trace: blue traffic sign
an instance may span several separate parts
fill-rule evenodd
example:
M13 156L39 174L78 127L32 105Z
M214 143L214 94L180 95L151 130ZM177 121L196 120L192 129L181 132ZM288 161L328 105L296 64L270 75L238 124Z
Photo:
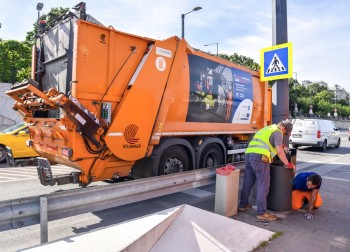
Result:
M286 43L262 49L261 52L261 61L260 76L262 81L281 79L290 78L292 77L292 43Z

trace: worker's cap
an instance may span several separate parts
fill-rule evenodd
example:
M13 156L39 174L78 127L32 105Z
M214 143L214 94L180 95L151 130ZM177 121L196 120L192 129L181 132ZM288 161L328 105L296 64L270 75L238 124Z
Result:
M288 137L292 136L291 135L291 133L293 129L293 125L291 121L287 120L283 120L282 123L283 125L286 129Z

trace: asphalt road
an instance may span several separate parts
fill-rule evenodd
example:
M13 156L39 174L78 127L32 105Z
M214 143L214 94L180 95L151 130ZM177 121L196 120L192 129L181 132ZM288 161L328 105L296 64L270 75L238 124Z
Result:
M149 214L172 207L183 204L187 204L208 210L213 210L213 206L207 204L212 204L212 200L215 196L215 185L212 185L204 187L161 197L110 209L49 222L49 241L55 240L114 224ZM298 150L297 159L297 169L309 170L320 169L326 174L328 168L332 172L331 167L347 163L350 151L350 142L345 134L342 137L342 143L340 149L330 148L325 153L315 148L302 147ZM10 182L1 180L4 175L0 175L0 184L1 188L0 201L51 193L61 190L70 190L78 187L78 185L70 185L49 187L45 187L41 185L36 177L23 179L12 168L0 167L0 173L5 170L9 173L5 176L11 176ZM15 251L40 244L40 234L39 225L34 225L29 227L1 232L0 241L0 251ZM334 169L333 177L344 177L344 174L338 169ZM91 184L91 186L96 186L105 182ZM35 172L35 168L26 168ZM12 170L15 175L10 175ZM22 179L15 179L20 177Z

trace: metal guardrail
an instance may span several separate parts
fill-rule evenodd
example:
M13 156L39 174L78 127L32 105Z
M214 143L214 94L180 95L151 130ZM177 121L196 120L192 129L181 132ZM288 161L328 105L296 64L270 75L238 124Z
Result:
M71 191L58 192L53 194L4 201L0 202L0 231L21 228L36 224L41 224L41 238L42 242L47 242L47 222L76 215L110 208L148 199L211 184L215 182L215 168L207 168L198 170L185 172L169 175L124 182L119 184L85 188L81 188Z

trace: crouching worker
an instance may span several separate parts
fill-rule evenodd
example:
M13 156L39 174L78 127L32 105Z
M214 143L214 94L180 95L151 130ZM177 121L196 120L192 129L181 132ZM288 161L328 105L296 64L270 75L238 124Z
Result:
M323 202L319 192L322 182L321 176L313 172L304 172L298 174L293 180L292 203L292 209L296 210L301 209L304 205L308 204L307 211L305 217L309 219L313 219L314 209L320 207Z

